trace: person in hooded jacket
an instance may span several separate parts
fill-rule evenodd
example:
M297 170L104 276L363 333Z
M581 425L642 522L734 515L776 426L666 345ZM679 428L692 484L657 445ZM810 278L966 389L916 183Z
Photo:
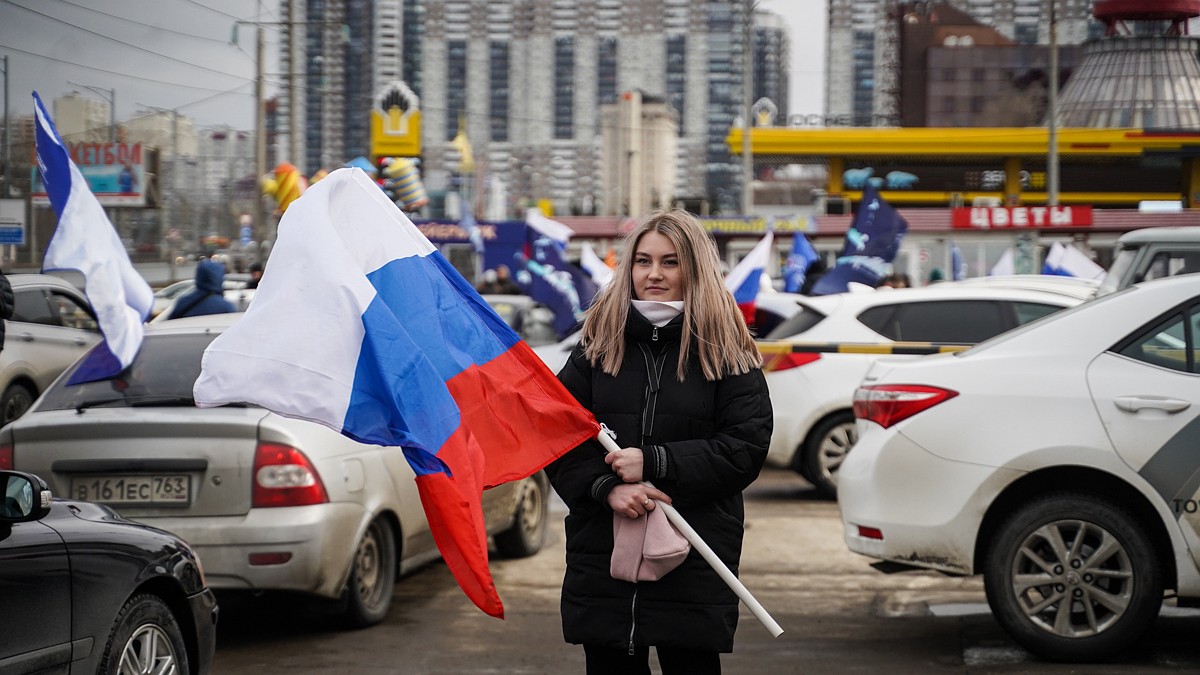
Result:
M224 297L224 281L225 269L222 264L211 260L202 260L197 263L195 275L195 287L182 295L177 299L167 319L232 312L236 311L234 305Z
M772 430L772 410L759 354L738 307L723 282L715 243L692 214L677 211L651 213L625 240L625 254L611 281L586 313L580 343L558 376L578 401L614 432L621 450L606 455L599 443L590 439L545 468L553 486L569 508L565 523L567 564L561 599L564 640L584 647L588 675L649 673L649 648L654 646L663 675L720 673L720 654L732 652L739 599L695 549L679 566L655 581L628 582L613 578L609 569L614 547L614 518L644 519L658 500L671 504L736 575L744 532L743 490L755 480L764 464Z
M15 298L11 283L1 270L0 272L0 319L5 320L0 322L0 350L3 349L6 330L5 321L11 319L14 313L15 303Z

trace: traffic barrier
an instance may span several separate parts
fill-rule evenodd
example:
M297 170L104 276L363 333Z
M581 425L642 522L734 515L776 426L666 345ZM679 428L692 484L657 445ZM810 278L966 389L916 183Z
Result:
M855 354L904 355L922 355L962 351L974 345L957 343L909 342L875 343L840 343L765 341L757 341L758 350L765 355L780 355L794 353L832 353Z

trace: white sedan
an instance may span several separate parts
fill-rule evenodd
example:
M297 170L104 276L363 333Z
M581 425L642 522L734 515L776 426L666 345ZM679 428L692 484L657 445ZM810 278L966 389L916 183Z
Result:
M774 430L766 463L796 470L827 497L836 494L839 468L857 438L851 404L854 391L872 362L893 350L888 345L895 342L973 344L1065 308L1074 306L1092 297L1097 283L1036 276L1022 276L981 281L941 283L926 287L843 293L816 297L799 296L799 312L769 333L760 345L774 412ZM938 348L927 344L922 352L919 345L907 345L911 354L931 353Z
M1048 659L1076 661L1103 660L1130 645L1150 626L1162 605L1164 589L1174 589L1182 605L1200 600L1200 453L1200 278L1188 276L1148 282L1084 304L961 352L906 361L882 360L873 365L854 397L860 437L841 469L839 499L848 548L874 558L961 575L983 573L988 600L999 623L1023 646Z

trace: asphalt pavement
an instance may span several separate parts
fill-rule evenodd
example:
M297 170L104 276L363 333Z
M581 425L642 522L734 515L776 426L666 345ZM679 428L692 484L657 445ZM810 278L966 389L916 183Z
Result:
M987 608L980 577L958 578L918 571L888 575L871 568L871 561L845 549L836 503L818 499L810 486L788 471L768 471L747 491L747 530L741 580L786 631L775 639L743 608L733 654L722 658L725 675L804 673L1087 673L1110 674L1200 672L1200 612L1168 607L1139 647L1111 663L1091 665L1044 663L1019 647L999 628ZM562 505L555 505L549 539L540 553L525 560L493 560L492 571L507 612L503 621L486 616L467 601L442 563L430 564L398 582L393 607L383 624L361 631L342 631L309 605L292 598L223 598L214 673L222 675L262 675L348 672L401 674L584 673L582 649L562 642L558 603L564 565Z

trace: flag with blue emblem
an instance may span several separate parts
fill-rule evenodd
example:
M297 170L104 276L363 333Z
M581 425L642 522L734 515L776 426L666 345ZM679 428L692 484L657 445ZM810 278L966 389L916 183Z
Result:
M819 255L804 233L796 232L794 236L792 250L787 259L784 272L785 283L784 288L785 292L799 293L804 284L808 270L812 263L819 259Z
M836 265L818 279L812 290L813 296L847 292L851 282L874 288L889 271L908 227L907 221L879 195L876 187L869 182L864 188L862 201L846 234L842 251L837 260Z

